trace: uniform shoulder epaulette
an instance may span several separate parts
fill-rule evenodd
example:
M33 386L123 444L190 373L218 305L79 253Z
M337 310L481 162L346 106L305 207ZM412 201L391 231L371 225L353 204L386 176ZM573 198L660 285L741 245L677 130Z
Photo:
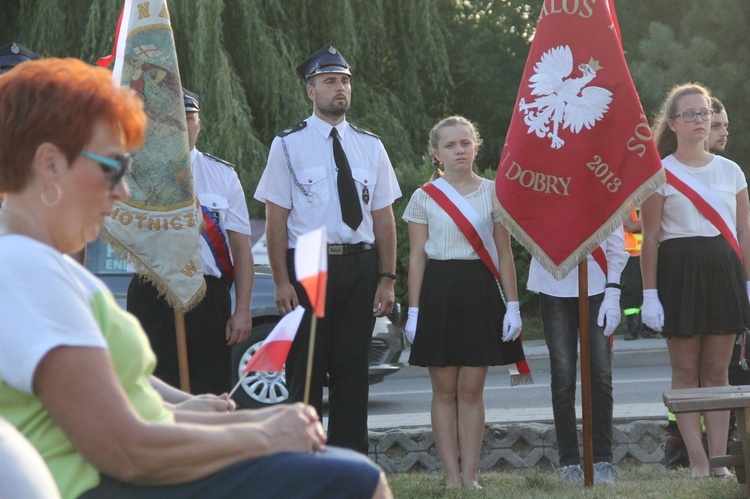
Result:
M379 136L369 131L362 128L356 126L350 123L349 122L350 127L354 130L359 133L368 135L380 140Z
M235 168L235 165L231 163L220 158L214 156L206 152L201 151L202 154L210 159L220 163L233 169Z
M291 134L299 131L304 129L307 125L307 121L302 121L281 131L277 133L277 137L284 137Z

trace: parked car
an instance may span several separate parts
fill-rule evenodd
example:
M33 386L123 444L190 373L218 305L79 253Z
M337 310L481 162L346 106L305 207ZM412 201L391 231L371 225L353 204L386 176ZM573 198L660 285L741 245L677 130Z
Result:
M252 310L253 328L247 341L232 348L232 383L236 384L246 363L258 349L276 324L280 319L275 303L273 282L269 265L257 265L255 271L255 282L252 297ZM369 360L369 384L379 383L388 375L395 373L400 369L399 359L404 348L404 335L400 325L400 307L388 318L378 318L375 322ZM100 238L87 246L86 267L106 283L123 309L126 307L127 290L132 276L127 270L127 262L119 258L109 245L105 244ZM256 372L247 376L233 396L239 406L248 408L268 406L284 402L289 398L284 373ZM232 288L232 300L236 299Z

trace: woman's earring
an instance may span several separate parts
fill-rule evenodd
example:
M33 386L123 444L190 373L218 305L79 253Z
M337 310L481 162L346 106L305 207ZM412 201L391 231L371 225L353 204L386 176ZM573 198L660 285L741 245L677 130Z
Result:
M54 186L56 190L56 197L54 201L50 201L45 198L45 194L46 188L43 190L40 196L42 201L45 206L50 207L54 207L58 203L61 198L62 194L62 190L60 186L55 181Z

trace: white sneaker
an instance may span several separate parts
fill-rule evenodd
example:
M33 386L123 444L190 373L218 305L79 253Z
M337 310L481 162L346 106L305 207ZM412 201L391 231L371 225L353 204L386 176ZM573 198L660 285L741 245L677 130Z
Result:
M558 472L564 482L571 484L576 484L583 483L583 473L580 465L567 465L569 466L559 467Z
M616 468L613 464L606 462L600 462L594 464L594 482L604 484L616 484L616 478L618 473Z

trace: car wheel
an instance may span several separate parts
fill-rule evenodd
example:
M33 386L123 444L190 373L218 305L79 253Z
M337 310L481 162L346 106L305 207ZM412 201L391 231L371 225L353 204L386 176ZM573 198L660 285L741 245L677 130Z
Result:
M285 402L289 399L289 393L286 384L284 371L279 373L263 372L252 372L246 376L232 397L240 408L261 408ZM276 324L261 324L253 328L249 337L244 343L234 346L232 352L232 384L236 384L241 377L245 365L260 347L273 329Z

